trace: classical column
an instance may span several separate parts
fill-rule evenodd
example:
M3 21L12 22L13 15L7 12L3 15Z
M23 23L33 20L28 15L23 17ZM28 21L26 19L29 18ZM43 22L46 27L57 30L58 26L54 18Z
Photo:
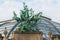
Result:
M15 36L14 32L11 32L11 39L14 40L15 40Z
M52 32L48 32L48 40L52 40L51 35L52 37Z
M7 34L7 30L6 26L4 32L4 36L3 40L8 40L6 36Z
M20 36L18 26L14 32L15 32L15 40L19 40L20 38L19 39Z
M43 40L43 33L41 31L40 36L40 40Z
M59 40L58 36L56 36L56 40Z

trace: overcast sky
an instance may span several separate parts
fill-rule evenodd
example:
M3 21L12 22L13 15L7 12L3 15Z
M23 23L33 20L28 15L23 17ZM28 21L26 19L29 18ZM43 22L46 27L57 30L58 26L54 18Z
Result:
M28 6L29 8L33 8L33 9L36 13L40 11L44 12L43 13L43 17L44 16L51 18L53 21L60 22L60 0L0 0L0 21L9 20L7 19L12 19L13 15L13 11L16 11L17 15L22 8L23 8L23 4L21 3L25 2Z

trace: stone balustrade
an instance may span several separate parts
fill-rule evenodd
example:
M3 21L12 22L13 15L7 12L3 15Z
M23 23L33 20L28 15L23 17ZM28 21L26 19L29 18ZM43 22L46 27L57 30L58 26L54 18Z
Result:
M32 33L20 33L18 29L14 30L16 31L11 32L11 39L9 40L44 40L43 35L43 33L42 32ZM60 35L54 35L56 36L52 35L52 32L48 32L48 40L60 40ZM7 28L5 26L5 29L3 33L4 33L4 37L2 37L1 33L0 35L0 40L8 40L7 36L6 38L8 31L7 33Z

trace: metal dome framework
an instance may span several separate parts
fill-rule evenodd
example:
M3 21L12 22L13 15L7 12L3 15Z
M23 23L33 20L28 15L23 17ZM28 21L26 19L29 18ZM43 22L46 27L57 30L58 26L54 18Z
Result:
M47 37L47 33L50 31L52 32L52 34L59 34L60 33L60 31L56 28L56 26L52 23L52 20L46 17L43 17L42 15L41 19L37 22L37 27L39 27L40 31L42 31L44 36ZM7 24L9 24L7 29L10 31L8 32L7 38L9 38L10 34L16 27L19 23L16 22L16 21L11 22L12 20L9 21L4 21L4 23L0 24L1 26L0 26L1 29L3 30L5 28L3 27L3 29L2 29L2 26L6 26ZM12 25L12 26L9 26L9 25ZM10 24L9 24L10 23Z

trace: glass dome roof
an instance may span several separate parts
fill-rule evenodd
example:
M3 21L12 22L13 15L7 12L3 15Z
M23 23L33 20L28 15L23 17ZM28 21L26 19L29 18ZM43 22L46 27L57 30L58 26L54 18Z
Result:
M41 18L37 23L37 27L39 27L40 31L44 32L43 33L43 35L46 39L48 36L47 36L49 31L51 31L53 35L54 34L59 34L60 33L59 29L60 31L59 26L60 28L60 24L55 22L50 19L46 17L42 16ZM16 28L17 24L16 23L18 22L14 21L10 22L12 21L7 21L9 22L0 23L0 30L4 30L4 27L7 27L8 33L9 36L10 34L10 32L14 30ZM3 31L0 32L2 35L3 33ZM3 24L3 25L2 26L2 24ZM15 24L16 24L16 25L15 26Z
M53 24L55 23L51 23L54 21L52 21L47 18L42 17L41 20L38 21L37 26L39 27L40 31L44 32L43 33L43 35L46 39L48 36L48 32L51 31L52 33L52 35L57 34L59 34L60 32L58 29L59 28L55 28L57 27Z

